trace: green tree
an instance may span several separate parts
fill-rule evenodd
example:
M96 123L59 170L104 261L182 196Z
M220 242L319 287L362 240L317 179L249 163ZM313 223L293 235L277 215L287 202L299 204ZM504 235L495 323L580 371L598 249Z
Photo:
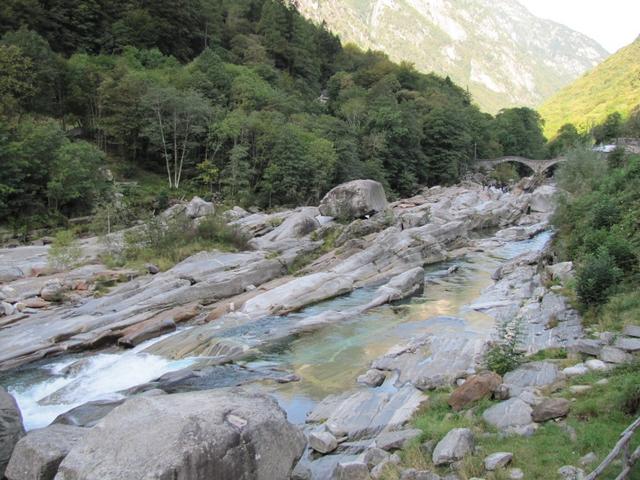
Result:
M549 142L548 147L549 154L551 158L555 158L580 145L585 143L585 139L583 135L581 135L573 124L565 124L559 129L555 138Z
M57 210L62 210L68 213L81 212L86 213L90 212L95 202L107 191L108 187L104 170L105 166L105 154L92 144L83 141L75 142L66 141L60 146L55 155L51 168L50 178L47 184L47 193L51 206Z
M603 123L597 126L592 129L592 134L596 143L603 143L607 141L612 140L621 136L623 129L622 115L618 112L610 113Z
M545 148L546 140L543 134L543 121L538 112L532 109L526 107L502 109L495 118L494 127L497 139L503 148L504 155L515 155L535 159L542 158L545 154Z
M278 67L285 68L289 68L289 43L291 27L291 12L282 0L265 0L262 6L260 18L258 25L258 31L265 39L264 43L269 51L274 57Z
M15 129L10 129L8 125L0 120L0 185L0 218L6 218L17 227L25 226L29 227L33 222L43 222L47 211L46 196L47 184L51 169L52 158L65 141L64 133L56 122L50 121L41 122L25 117Z
M32 94L25 97L22 103L24 107L30 111L55 116L63 118L62 103L65 93L64 79L66 66L60 56L54 53L45 39L36 32L21 28L20 30L6 33L2 38L1 45L13 45L19 48L24 56L31 60L31 68L29 74L29 81L33 87Z
M186 165L192 161L191 156L206 132L209 119L212 111L209 102L201 95L194 91L181 91L174 87L168 86L155 85L150 87L143 101L147 109L145 132L151 143L159 152L164 162L169 188L178 189L181 183L183 171Z
M3 100L0 104L0 115L9 115L17 110L20 104L24 103L35 91L32 80L32 60L25 56L20 48L14 45L4 45L0 44L0 96Z

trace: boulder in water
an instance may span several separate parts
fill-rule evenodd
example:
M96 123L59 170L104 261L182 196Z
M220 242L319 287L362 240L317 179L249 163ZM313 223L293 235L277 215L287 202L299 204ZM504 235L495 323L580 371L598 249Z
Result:
M319 210L322 215L348 220L359 218L379 212L383 210L387 207L387 201L384 189L381 183L371 180L355 180L337 186L327 193L320 203Z
M266 395L254 394L238 389L132 398L109 414L88 433L83 442L72 449L60 465L56 480L119 480L123 478L138 478L153 479L178 478L186 480L239 478L265 480L289 478L293 467L302 453L305 445L304 435L287 421L285 414L274 400Z
M5 470L16 444L25 434L20 411L14 398L0 386L0 478L3 478Z

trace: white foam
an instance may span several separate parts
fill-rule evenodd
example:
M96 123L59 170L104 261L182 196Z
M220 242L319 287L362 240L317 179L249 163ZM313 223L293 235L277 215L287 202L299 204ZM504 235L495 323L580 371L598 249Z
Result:
M195 359L187 359L175 361L141 352L150 344L146 343L134 349L120 353L98 354L87 358L86 364L79 371L65 377L58 376L42 381L22 386L9 387L9 391L16 399L22 413L26 430L47 426L59 415L87 401L123 398L118 392L148 382L168 372L178 370L192 364ZM74 362L65 360L52 363L42 367L58 375L67 366Z

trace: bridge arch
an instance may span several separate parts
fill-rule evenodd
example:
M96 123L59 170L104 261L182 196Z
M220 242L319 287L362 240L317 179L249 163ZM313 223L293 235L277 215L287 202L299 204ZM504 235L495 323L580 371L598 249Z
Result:
M487 160L480 160L476 163L481 167L488 169L492 169L501 164L506 163L514 163L526 166L534 172L534 174L543 174L550 168L562 162L566 161L565 157L560 157L552 159L540 160L530 159L518 156L504 156L495 159Z

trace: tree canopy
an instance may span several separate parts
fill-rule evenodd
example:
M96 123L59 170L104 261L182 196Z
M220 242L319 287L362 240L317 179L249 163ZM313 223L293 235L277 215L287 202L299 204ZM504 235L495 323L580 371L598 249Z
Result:
M339 39L324 27L305 20L290 2L272 0L6 0L0 8L0 91L3 97L0 155L7 166L0 174L0 209L13 220L27 202L34 217L86 214L108 194L100 178L128 179L134 172L143 184L146 178L163 178L165 186L155 190L156 200L195 192L238 204L266 207L314 203L335 184L358 178L372 178L383 182L391 195L411 195L418 186L457 182L475 159L510 153L538 158L545 153L540 117L530 109L507 109L494 118L479 111L467 92L447 78L417 72L411 64L394 64L384 54L341 45ZM45 136L41 154L35 154L32 136Z

